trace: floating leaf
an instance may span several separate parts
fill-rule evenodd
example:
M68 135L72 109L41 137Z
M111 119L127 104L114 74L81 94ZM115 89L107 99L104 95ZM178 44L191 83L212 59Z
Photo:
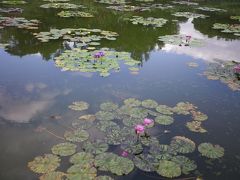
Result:
M109 171L114 174L119 175L126 175L130 173L134 168L134 165L132 161L126 158L118 156L112 153L104 153L97 155L95 158L95 164L99 169L100 170L105 171Z
M68 156L74 154L76 151L76 147L78 147L74 144L70 143L59 143L61 144L54 145L52 148L52 153L57 155L64 156Z
M161 160L171 160L172 157L178 153L171 147L171 146L163 144L155 143L150 146L150 151L149 151L156 159Z
M134 16L128 20L131 22L133 22L131 23L135 25L140 24L145 26L160 27L161 27L166 24L168 20L167 20L163 18L158 18L150 17L146 18L139 16Z
M195 2L185 1L173 1L171 2L175 4L186 5L195 5L193 6L197 5L195 6L199 5L199 4Z
M199 111L191 111L193 118L193 120L198 121L204 121L208 119L208 116L205 114Z
M149 154L142 154L140 155L134 156L133 161L136 167L142 170L142 171L151 172L155 171L155 167L157 163L156 159L151 155Z
M171 148L180 153L189 153L194 152L195 148L196 148L195 143L191 140L185 137L181 136L176 136L172 138L170 146L171 146Z
M235 36L235 33L240 33L240 24L229 24L215 23L212 28L214 29L221 30L221 32L228 33L233 33Z
M163 125L169 125L173 123L174 121L174 120L171 116L161 115L159 117L158 115L155 119L155 122L160 124Z
M39 23L40 23L39 21L34 19L35 20L28 20L22 17L4 17L0 16L0 23L1 27L16 27L22 29L28 29L33 30L38 29Z
M203 156L210 158L215 159L223 157L224 153L224 148L218 145L214 145L210 143L202 143L198 146L198 150L202 155Z
M155 108L159 105L158 104L156 101L149 99L142 101L142 106L146 108Z
M4 0L6 1L2 1L1 3L11 5L20 5L25 4L28 2L21 0Z
M196 109L196 107L194 105L188 102L179 102L181 103L177 103L177 105L172 109L173 111L174 112L178 114L187 115L191 113L189 112Z
M115 127L116 128L120 128L115 122L109 121L99 121L97 124L97 128L104 132L106 132L109 127L110 129L113 125L113 129Z
M60 166L60 159L55 155L50 154L46 154L43 156L39 156L34 158L34 160L28 163L28 167L34 172L39 173L46 173L54 171Z
M77 111L81 111L86 110L89 108L89 104L87 102L81 101L75 101L77 102L73 102L71 106L70 104L68 107L73 110Z
M66 131L64 135L64 136L67 141L76 142L82 142L88 139L89 138L89 134L88 132L84 130L78 129L79 130L70 131Z
M52 171L54 172L50 172L46 174L44 174L38 179L43 180L64 180L65 174L65 173L57 171Z
M124 100L124 104L130 107L134 107L139 106L141 105L141 101L138 100L134 98L129 98Z
M109 176L99 176L95 179L98 180L115 180Z
M57 15L61 17L66 17L64 18L69 17L82 17L86 18L95 17L93 15L87 12L77 11L61 11L61 12L57 14Z
M197 166L194 161L185 156L175 156L170 160L172 161L179 165L181 168L182 173L187 175L188 174L192 171L196 169L197 167Z
M140 118L128 117L127 117L123 119L123 124L127 126L132 127L137 126L135 125L140 124L144 121Z
M187 121L186 126L190 131L195 132L204 133L208 131L206 130L202 127L201 126L202 123L198 121L190 121L192 122L188 122Z
M217 8L209 7L200 7L196 8L196 9L204 11L214 12L218 11L216 12L228 12L226 10Z
M47 8L46 9L50 8L59 9L73 9L84 8L84 6L80 5L73 4L67 3L47 3L49 4L44 4L39 7L43 8Z
M100 109L103 111L113 111L117 109L118 109L118 105L111 102L104 102L106 103L102 103L100 106Z
M83 144L83 147L82 147L84 151L89 153L96 154L100 154L107 151L109 146L107 146L109 145L99 140L93 142L87 141Z
M102 111L98 111L96 114L96 118L100 120L107 121L113 120L114 118L114 114L112 112Z
M157 169L157 173L164 177L170 178L177 177L181 175L181 169L179 165L174 162L166 160L161 160L159 163L159 165Z
M80 152L78 153L77 153L72 156L71 155L70 161L71 163L76 164L80 166L81 165L83 167L91 167L94 163L94 156L92 154L84 152Z
M175 12L175 13L171 15L178 17L193 18L204 18L208 17L208 16L201 14L194 13L188 12Z
M124 0L95 0L95 2L106 4L114 4L121 5L119 4L124 4L127 2Z
M96 178L97 174L97 169L94 167L82 167L81 165L77 164L76 164L72 166L66 171L69 173L67 176L68 179L71 180L83 180L81 179L86 180L94 180Z
M80 115L79 120L88 121L95 121L96 120L96 116L91 114L88 114L86 115L81 116Z
M165 105L158 105L156 108L157 111L162 114L168 115L172 115L173 114L172 110L173 109Z
M169 44L178 46L182 46L187 47L185 46L194 47L200 47L204 45L203 40L195 38L185 35L166 35L164 36L159 36L159 39L157 40L164 42L165 44Z
M86 129L84 130L91 128L94 124L94 120L86 120L88 121L81 119L77 119L73 121L72 124L73 127L79 129Z

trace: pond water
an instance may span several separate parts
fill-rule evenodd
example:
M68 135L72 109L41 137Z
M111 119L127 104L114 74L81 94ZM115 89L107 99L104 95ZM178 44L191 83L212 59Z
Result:
M138 154L127 152L127 157L122 157L122 151L126 151L122 145L129 140L123 132L119 130L121 137L115 137L119 145L114 145L108 137L118 128L109 126L109 131L100 131L98 123L103 120L99 117L90 128L83 128L85 121L81 122L81 128L86 130L90 136L88 140L94 143L96 139L107 142L109 146L107 152L111 152L122 158L132 160L141 155L151 154L155 161L147 160L145 166L149 167L154 165L154 169L151 173L140 169L135 160L135 168L123 167L116 162L115 167L133 169L125 175L119 176L112 170L105 170L96 163L92 166L97 169L97 175L107 175L114 179L168 179L162 171L169 169L169 173L177 172L178 166L171 172L171 167L159 168L167 161L173 162L172 156L183 155L195 161L197 167L187 174L183 173L172 175L173 179L215 179L222 180L226 179L237 180L240 176L240 131L239 116L240 102L239 81L236 77L232 85L225 81L207 79L204 73L217 58L221 60L221 67L225 67L225 63L234 61L235 64L239 61L240 41L239 34L225 33L218 29L212 29L214 23L233 24L238 27L240 23L229 16L240 16L240 1L193 1L199 5L187 4L183 5L168 1L139 2L135 1L126 5L151 8L146 11L118 11L106 8L112 5L86 0L79 1L73 0L66 3L82 4L87 8L79 10L95 15L92 17L74 17L66 18L56 16L63 9L39 8L48 2L41 0L26 0L27 4L17 5L10 5L0 2L0 41L2 45L0 52L0 147L0 179L5 180L26 179L24 180L37 179L44 173L33 172L28 166L36 157L46 154L52 154L51 148L58 143L67 142L63 139L65 131L73 131L72 123L85 114L94 114L98 112L100 104L108 101L122 106L127 98L135 98L141 101L152 99L160 105L166 105L171 115L174 119L174 123L167 125L155 122L154 127L146 129L150 137L157 137L158 144L170 144L173 137L178 136L184 136L194 141L196 148L187 155L178 151L162 159L158 157L169 152L151 153L150 149L156 146L156 142L149 142L150 146L143 145L140 139L145 137L131 132L128 136L135 136L137 144L142 146L143 150ZM76 28L99 29L115 32L119 35L111 40L102 38L100 47L92 45L98 49L104 46L116 52L128 52L137 63L132 66L140 69L133 69L123 61L119 61L119 67L117 71L110 70L104 78L97 72L72 71L56 65L56 58L65 52L72 52L73 43L68 40L58 39L42 42L32 34L42 32L48 32L52 29L63 29L65 28ZM7 27L1 17L23 17L28 20L35 19L40 21L37 29L20 28L19 26ZM134 25L127 19L135 16L162 18L169 20L162 27L144 26L140 24ZM158 40L159 36L174 35L188 36L201 41L200 45L173 45L173 41L163 42ZM200 154L198 145L206 142L221 146L224 150L224 155L216 158L210 158ZM199 110L208 116L207 120L202 123L202 127L208 132L202 133L190 131L185 125L194 118L194 112ZM198 107L186 115L177 113L174 108L178 102L189 102ZM143 119L147 117L155 120L155 115L145 115L140 107L134 115L134 108L130 105L124 112L129 119L133 115ZM88 109L77 111L67 108L75 101L85 101L90 105ZM207 15L207 18L185 17L178 17L171 15L177 12L192 12ZM56 169L65 173L70 166L69 156L64 157L58 156L61 160L61 165ZM79 171L75 179L96 179L85 169L85 174ZM122 118L115 118L110 122L116 122L121 128L125 127L128 131L134 130L134 124L130 127L122 123ZM202 11L198 7L212 7L222 9L226 11ZM77 147L77 152L84 152L84 142L73 142ZM6 13L1 10L11 8L21 8L22 12L15 12ZM153 8L152 4L172 5L167 9ZM103 50L106 54L100 60L104 61L109 50ZM160 116L169 114L165 112L155 112ZM77 62L68 57L69 63ZM70 35L74 30L70 30L65 34ZM120 53L112 59L115 60ZM190 61L194 67L189 66ZM182 39L182 44L187 41Z

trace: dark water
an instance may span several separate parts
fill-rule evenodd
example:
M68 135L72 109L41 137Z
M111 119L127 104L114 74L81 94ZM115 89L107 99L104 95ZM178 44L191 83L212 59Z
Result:
M216 180L236 180L240 178L240 140L239 136L240 125L239 121L240 95L239 91L233 91L224 84L218 81L210 81L201 75L207 66L206 61L211 61L215 59L232 60L239 60L240 40L230 34L220 33L220 31L211 29L213 22L226 23L233 22L229 19L229 15L239 15L240 5L237 1L201 2L201 4L226 9L227 13L197 11L211 16L205 19L191 19L179 18L179 22L169 22L163 27L158 29L136 26L122 20L123 18L133 14L146 16L161 17L171 20L176 18L170 15L174 10L155 10L151 12L131 13L116 12L104 9L104 5L85 0L80 1L97 13L96 18L86 19L82 18L62 19L55 16L57 10L39 8L43 1L33 0L22 7L24 11L22 16L28 19L37 19L42 22L38 31L47 31L51 28L78 28L82 27L91 28L98 28L117 32L120 36L114 41L103 41L102 46L124 51L131 52L133 57L141 62L140 70L138 75L131 74L126 66L122 65L120 72L111 74L108 78L103 78L96 74L62 71L54 65L53 57L62 47L62 40L51 41L47 43L42 43L33 37L29 30L23 30L15 28L6 28L0 31L0 43L10 43L11 47L6 50L0 49L0 143L0 179L7 180L23 179L27 180L39 178L27 168L27 162L31 161L34 157L46 153L51 153L51 146L61 141L46 133L35 132L36 127L43 126L62 136L65 131L71 123L80 114L68 110L67 106L78 99L88 102L91 106L89 112L96 112L98 107L102 102L109 101L120 103L126 98L133 97L143 100L148 98L156 100L160 104L173 106L182 101L188 101L198 106L201 111L208 115L209 119L203 125L209 131L204 134L193 133L187 130L184 124L189 119L184 119L166 128L172 132L160 137L160 142L168 143L171 137L178 135L189 137L194 140L197 145L203 142L209 142L220 145L225 148L225 156L219 160L214 160L212 165L206 162L207 158L200 158L199 153L195 153L191 156L198 163L198 169L205 179ZM189 48L167 45L157 41L159 35L176 34L174 33L189 34L195 37L204 39L207 43L203 48ZM112 176L117 179L159 179L158 175L154 173L145 173L137 169L127 176L120 177ZM199 68L189 68L186 63L194 61L199 64ZM189 6L177 6L178 10L187 11L194 11ZM55 115L63 117L59 120L54 120L48 117ZM192 174L181 178L193 177L197 175ZM71 2L80 3L76 0ZM1 3L0 7L4 7Z

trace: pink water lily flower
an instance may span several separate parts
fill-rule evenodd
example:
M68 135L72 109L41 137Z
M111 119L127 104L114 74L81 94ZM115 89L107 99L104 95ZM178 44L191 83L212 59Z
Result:
M128 156L128 152L124 150L121 154L122 157L127 157Z
M134 129L135 129L136 134L140 134L144 133L145 129L146 128L142 125L138 124L139 125L136 125Z
M151 119L145 118L143 124L146 126L151 125L153 122L153 120Z
M235 73L240 73L240 64L237 65L233 68Z

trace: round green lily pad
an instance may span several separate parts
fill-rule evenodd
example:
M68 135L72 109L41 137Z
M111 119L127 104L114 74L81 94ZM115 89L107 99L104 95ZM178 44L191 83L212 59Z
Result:
M166 160L161 160L159 163L159 165L157 169L157 173L164 177L171 178L177 177L181 175L181 169L179 165L174 162Z
M87 115L80 116L78 119L85 121L95 121L96 120L96 116L91 114L87 114Z
M172 108L165 105L158 105L156 108L157 111L162 114L168 115L172 115L173 114L172 109Z
M117 128L121 128L117 125L118 124L112 121L100 121L98 122L96 127L101 130L101 131L106 132L109 127L111 128L113 126Z
M158 104L156 101L149 99L142 101L142 106L146 108L155 108L159 105Z
M60 166L60 158L58 156L50 154L44 154L46 155L42 156L35 157L33 161L29 162L28 161L28 166L33 172L40 173L46 173L54 171Z
M197 167L197 166L194 161L185 156L175 156L170 160L178 164L181 168L182 173L187 175L188 174L192 171L196 169Z
M86 120L80 119L76 119L72 122L72 126L75 128L80 129L87 129L91 128L94 124L94 120Z
M78 147L74 144L70 143L59 143L61 144L54 145L51 150L52 150L52 153L57 155L64 156L68 156L74 154L76 151L76 147Z
M42 177L41 175L39 179L42 180L63 180L65 176L65 173L57 171L52 171L54 172L50 172L42 175Z
M83 147L82 147L84 151L89 153L96 154L100 154L107 151L109 146L107 146L109 145L99 140L93 142L87 141L83 144Z
M87 166L85 167L78 164L76 164L72 166L66 171L68 172L67 177L70 180L95 180L95 179L97 175L97 169L94 167L89 167Z
M79 130L70 131L66 131L64 135L65 139L72 142L82 142L88 139L89 138L89 134L88 132L84 130L78 129Z
M115 155L117 154L109 153L104 153L97 155L95 158L95 164L99 169L100 170L105 171L109 171L112 173L120 176L121 175L126 175L130 173L134 168L134 165L132 161L126 158Z
M151 172L155 171L155 167L157 163L157 159L152 156L153 155L147 154L143 154L135 156L134 155L133 161L136 167L142 170L142 171Z
M113 113L112 112L102 111L98 111L96 114L96 118L100 120L106 121L113 120L115 117Z
M100 109L103 111L113 111L117 109L118 109L118 105L111 102L104 102L106 103L102 103L100 106Z
M124 104L131 107L140 106L141 105L141 101L138 100L134 98L129 98L124 100Z
M73 110L77 111L81 111L86 110L89 108L89 104L87 102L81 101L75 101L77 102L73 102L71 106L70 104L68 107Z
M205 114L199 111L193 111L191 112L194 120L197 121L204 121L208 119L208 116Z
M71 163L81 165L84 167L88 166L92 166L94 162L94 156L92 154L84 152L81 152L77 153L72 156L71 155L70 161Z
M181 136L176 136L172 138L170 146L171 146L171 148L180 153L189 153L194 152L194 151L196 147L195 143L191 140L185 137Z
M218 145L214 145L210 143L202 143L198 146L198 150L202 155L203 156L210 158L215 159L223 157L224 153L224 148Z
M123 120L123 124L129 127L133 127L137 125L137 124L141 124L143 121L144 120L140 118L136 118L128 116L129 117L124 118Z
M208 131L202 127L201 126L202 122L198 121L190 121L192 122L188 122L187 121L186 126L189 130L193 132L205 133Z
M171 116L161 115L159 117L158 115L155 119L155 122L162 125L169 125L173 123L174 121L174 120Z

